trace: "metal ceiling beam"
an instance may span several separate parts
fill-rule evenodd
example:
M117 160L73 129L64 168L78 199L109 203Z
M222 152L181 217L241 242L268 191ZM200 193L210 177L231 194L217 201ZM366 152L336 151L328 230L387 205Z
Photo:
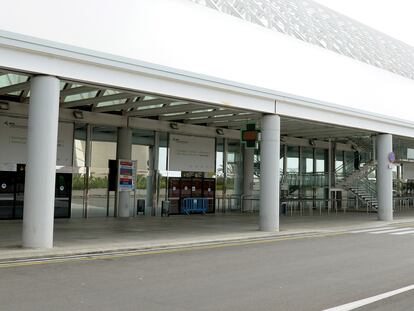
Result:
M162 104L167 104L171 102L166 99L162 98L153 99L149 100L143 100L145 96L140 97L137 101L132 102L128 101L129 99L133 99L135 96L127 99L127 100L124 104L110 105L102 107L98 107L93 111L98 112L103 112L114 111L127 110L127 109L143 107ZM138 110L132 110L134 111L130 111L131 114L136 111Z
M101 107L97 107L92 111L96 112L106 112L115 111L126 110L131 108L138 107L142 102L142 98L144 97L139 97L137 101L132 101L135 96L133 97L128 98L126 102L122 104L112 105L105 106Z
M63 101L65 97L72 95L74 95L91 92L93 91L97 91L100 89L87 86L80 86L78 87L70 88L62 90L60 93L61 101Z
M254 120L260 118L261 116L257 114L251 113L247 113L249 114L240 114L229 116L212 117L208 118L196 119L192 119L185 121L185 123L192 124L204 124L202 123L212 124L221 123L219 122L225 123L229 121L240 120Z
M217 116L230 114L239 113L237 112L239 111L226 109L222 110L221 110L216 109L212 111L198 112L188 113L177 115L166 116L162 116L161 115L160 120L170 121L175 120L185 120L193 118L202 117Z
M30 81L26 81L21 83L15 84L0 88L0 95L3 95L15 92L24 90L28 88L30 88Z
M179 112L186 112L194 110L199 109L200 106L193 104L182 104L184 105L180 105L165 107L163 107L151 109L147 109L137 110L126 113L126 116L137 116L142 117L159 116L165 114Z
M107 95L105 96L79 100L68 102L64 102L61 107L64 108L70 108L82 106L92 105L98 103L107 102L117 100L125 99L132 96L130 95L132 94L124 93L121 93L117 94Z
M231 129L237 129L244 128L246 124L253 120L241 120L239 121L226 122L214 123L208 124L208 126L221 127L225 127Z

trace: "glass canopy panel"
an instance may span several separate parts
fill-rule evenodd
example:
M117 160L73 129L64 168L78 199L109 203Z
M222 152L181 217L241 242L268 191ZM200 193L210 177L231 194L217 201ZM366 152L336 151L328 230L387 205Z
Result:
M65 98L65 102L69 102L81 100L93 98L97 96L98 91L90 91L92 92L88 92L79 94L70 95Z
M114 106L118 105L123 104L127 101L127 98L123 99L119 99L110 101L105 101L98 103L96 107L103 107ZM106 90L103 95L103 97L118 94L122 93L121 92L113 90ZM136 98L135 96L134 101ZM126 95L125 95L126 97L128 96ZM116 109L116 107L113 108Z
M10 73L8 74L0 75L0 88L7 87L13 85L14 85L25 82L28 80L28 76L24 75ZM19 96L21 95L21 90L17 91L9 93L7 94Z

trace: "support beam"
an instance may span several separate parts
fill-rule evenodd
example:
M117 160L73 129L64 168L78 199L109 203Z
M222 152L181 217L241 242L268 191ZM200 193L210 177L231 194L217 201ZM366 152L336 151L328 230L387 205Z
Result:
M117 159L127 160L131 160L132 150L132 130L129 128L118 128L117 153ZM130 191L121 191L123 192L118 192L119 196L118 201L118 206L117 210L118 214L117 216L121 218L126 218L130 217L131 207L131 196Z
M210 117L206 118L192 119L185 121L185 123L192 124L201 124L205 123L210 124L217 124L221 122L224 122L224 124L230 121L239 120L255 120L259 118L260 118L260 114L250 113L234 114L228 113L230 114L226 116Z
M58 79L50 76L35 76L31 82L31 91L28 126L27 151L27 161L25 181L23 222L23 247L34 248L53 248L53 243L54 207L55 201L56 154L57 152L57 138L59 114L59 94L60 88Z
M15 92L24 90L29 88L30 86L30 81L26 81L21 83L15 84L0 88L0 95L3 95Z
M377 136L376 145L377 143L377 159L378 163L377 172L377 186L378 208L378 216L379 220L388 221L393 221L393 179L392 166L393 166L389 160L389 155L392 151L392 135L388 134L382 134Z
M61 102L62 101L63 101L65 97L72 95L74 95L91 92L93 91L97 91L99 89L93 87L85 86L78 86L80 87L67 88L63 89L60 93Z
M254 148L246 148L244 145L243 164L243 193L244 199L242 203L243 211L253 211L253 203L252 199L254 180Z
M183 104L181 105L176 105L167 107L163 107L137 110L129 112L125 115L129 116L146 117L163 115L164 114L179 112L187 112L193 110L201 109L199 105L193 104Z
M266 115L262 117L261 130L262 137L261 144L261 159L260 170L261 174L260 207L260 230L270 232L279 231L279 184L280 166L279 162L280 148L280 117L277 115Z
M111 101L125 99L129 97L134 96L133 95L126 93L119 93L115 94L109 95L79 100L67 102L62 103L61 107L64 108L70 108L84 106L91 105L104 102L109 102Z
M99 107L94 108L93 111L96 112L101 112L99 113L105 112L116 111L125 110L138 107L143 103L142 101L143 97L140 97L135 101L132 100L136 97L129 97L126 101L125 103L121 104L111 105Z
M148 172L146 188L146 193L145 212L145 216L152 216L154 197L154 164L155 150L154 152L155 146L153 145L149 146L148 155Z
M222 109L218 109L210 110L213 108L210 108L209 111L196 112L179 114L163 116L160 117L159 120L167 121L178 120L183 120L201 117L217 116L228 115L233 114L238 112L236 110ZM209 108L205 109L206 110Z

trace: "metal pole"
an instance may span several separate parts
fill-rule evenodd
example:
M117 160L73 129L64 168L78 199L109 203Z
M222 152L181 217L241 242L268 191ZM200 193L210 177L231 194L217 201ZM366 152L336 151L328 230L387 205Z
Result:
M83 218L88 218L88 211L89 189L90 172L91 162L91 154L92 148L91 144L92 134L92 127L90 124L86 124L86 132L85 153L85 170L86 168L85 177L84 198Z
M224 213L225 213L228 207L228 203L226 199L227 195L227 162L228 144L228 140L229 139L225 138L223 140L223 188L222 192L223 198L223 209Z

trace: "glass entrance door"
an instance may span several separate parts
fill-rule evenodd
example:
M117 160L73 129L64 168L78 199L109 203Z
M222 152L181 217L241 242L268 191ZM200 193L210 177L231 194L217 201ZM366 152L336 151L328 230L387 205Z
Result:
M0 219L12 219L14 211L14 187L13 176L14 172L10 172L0 171Z

